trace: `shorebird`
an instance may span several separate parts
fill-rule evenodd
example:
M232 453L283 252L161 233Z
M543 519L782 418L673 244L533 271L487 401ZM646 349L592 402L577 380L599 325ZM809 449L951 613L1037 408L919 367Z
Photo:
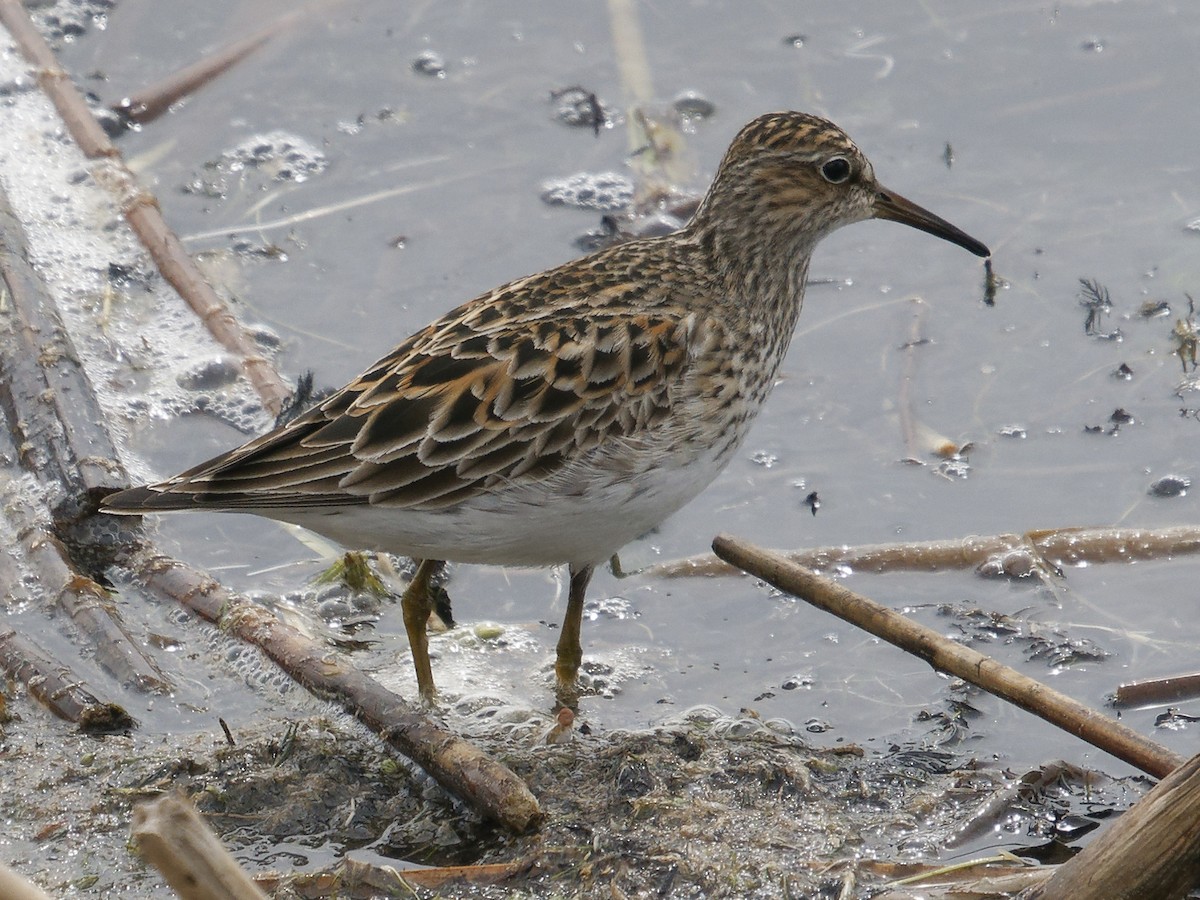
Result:
M754 118L734 139L691 222L675 233L614 246L496 288L458 307L402 342L352 382L291 422L165 481L114 493L102 503L107 512L141 514L183 509L246 512L301 525L350 548L393 552L423 561L401 601L421 696L436 696L425 631L433 603L429 582L442 561L520 566L569 566L569 594L555 665L559 702L573 702L581 656L580 630L586 590L595 566L686 504L711 482L736 452L775 381L800 312L811 254L819 241L838 227L873 218L898 221L986 257L989 248L955 226L879 184L869 161L843 131L827 119L799 112L778 112Z

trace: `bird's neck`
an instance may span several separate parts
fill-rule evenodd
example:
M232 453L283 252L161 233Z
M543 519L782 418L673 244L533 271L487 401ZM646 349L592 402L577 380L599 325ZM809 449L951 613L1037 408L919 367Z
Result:
M790 336L801 308L813 242L805 239L803 232L795 230L756 234L741 228L730 228L726 222L707 220L699 216L688 228L688 240L703 257L703 265L716 282L713 295L721 298L721 316L750 337L765 326L771 333Z

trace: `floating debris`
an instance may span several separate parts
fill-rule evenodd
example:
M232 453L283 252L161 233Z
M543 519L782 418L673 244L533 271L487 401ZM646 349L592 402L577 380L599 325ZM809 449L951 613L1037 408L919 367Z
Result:
M634 184L630 178L615 172L595 173L579 173L560 179L554 179L544 182L541 198L545 203L552 205L563 205L606 212L616 212L626 209L634 200Z
M1165 498L1185 496L1191 484L1191 480L1185 475L1169 474L1156 480L1150 485L1148 492L1151 496Z
M442 55L432 50L426 50L421 53L413 60L411 67L414 72L432 78L442 79L446 78L446 62Z
M224 198L248 171L257 171L265 175L265 183L258 188L265 191L271 183L300 183L325 170L329 163L327 156L314 145L303 138L281 131L273 131L251 137L204 165L204 171L182 187L185 192L214 198Z
M1123 335L1119 328L1109 332L1101 331L1100 323L1103 316L1111 311L1112 307L1111 297L1107 289L1096 280L1084 278L1080 278L1081 291L1079 296L1081 304L1088 310L1084 325L1085 333L1089 336L1096 337L1106 340L1121 340Z
M1009 282L995 273L990 255L984 262L984 271L985 275L983 300L986 306L991 307L995 305L995 300L998 290L1009 288Z
M803 503L810 508L812 515L815 517L821 505L820 499L816 491L811 491L804 499Z
M42 10L37 17L47 39L52 45L72 43L86 34L92 28L102 30L106 27L110 10L115 4L115 0L77 0L70 3L43 2L25 4L31 11L35 9Z
M1106 434L1110 436L1116 436L1123 425L1133 424L1135 420L1132 415L1122 408L1118 408L1110 414L1108 421L1108 427L1101 425L1088 425L1084 427L1085 433L1094 434Z
M772 468L778 460L778 456L764 450L754 451L750 458L751 462L766 469Z
M605 598L594 601L588 601L585 607L585 620L590 622L602 619L622 621L640 618L641 614L627 599L618 596Z
M550 99L555 105L555 119L571 127L590 127L598 138L601 129L612 127L612 119L607 109L595 93L579 85L575 85L550 91Z
M781 682L780 686L783 690L790 691L801 689L809 690L813 688L816 683L816 676L812 670L806 670L792 675L786 678Z
M1176 731L1184 730L1188 725L1194 722L1200 721L1200 717L1181 713L1177 708L1172 707L1155 718L1155 727Z
M1188 303L1188 314L1186 318L1178 319L1172 331L1172 336L1176 343L1175 354L1179 356L1185 375L1189 369L1189 363L1192 370L1197 368L1200 351L1200 332L1195 317L1194 299L1187 293Z
M1028 547L1019 547L1008 551L991 556L976 568L976 572L980 577L991 578L1023 579L1041 574L1042 568L1039 558Z
M176 381L179 386L190 391L211 391L234 383L240 375L240 368L235 361L225 356L200 362L176 376Z
M716 112L716 105L698 92L691 90L686 90L676 95L672 103L672 107L682 120L689 121L710 119Z

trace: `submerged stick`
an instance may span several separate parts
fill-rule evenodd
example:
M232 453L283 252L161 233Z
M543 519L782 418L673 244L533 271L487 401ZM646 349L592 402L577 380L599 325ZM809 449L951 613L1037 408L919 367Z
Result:
M422 711L359 670L342 655L284 623L261 606L240 597L182 563L144 549L122 561L139 575L148 590L179 602L237 638L257 646L294 679L316 695L341 703L349 712L424 769L445 788L484 817L520 834L539 825L542 814L536 799L518 776L471 744L434 724Z
M157 84L123 99L110 107L121 119L130 124L139 125L153 121L168 111L172 105L195 92L261 47L272 37L276 30L274 26L236 42L214 55L200 60L178 71Z
M73 520L89 513L100 496L128 483L108 432L97 424L103 420L86 372L42 279L31 264L23 228L9 204L7 193L0 185L0 289L6 294L5 351L0 357L0 397L21 463L43 481L56 481L63 487L54 515L59 520Z
M1040 717L1149 774L1162 779L1183 763L1184 758L1104 715L1043 684L911 620L902 615L778 555L723 534L714 540L715 553L735 566L849 622L928 662L932 667L965 680Z
M851 546L846 545L788 551L771 551L799 565L818 571L840 566L861 572L940 571L982 567L996 562L995 570L982 573L1022 575L1043 561L1054 567L1088 564L1163 559L1200 552L1200 526L1181 526L1158 529L1066 527L1025 532L934 541ZM702 577L740 573L738 568L709 553L643 568L637 574L661 577Z
M98 161L92 171L93 178L116 196L119 208L166 279L195 312L215 339L238 360L241 368L271 414L277 415L292 391L261 352L253 337L241 326L226 303L214 291L165 220L154 196L141 186L120 158L120 153L93 116L82 95L59 64L54 53L29 18L20 0L0 0L0 22L12 35L26 60L37 69L37 82L53 102L70 133L86 156Z
M102 702L88 689L87 685L64 664L53 660L34 644L9 628L0 630L0 668L11 678L23 684L30 695L42 703L57 716L80 726L81 730L92 733L110 733L125 732L134 727L133 718L118 704ZM0 890L0 897L7 896Z
M1119 708L1146 706L1175 702L1200 696L1200 673L1190 673L1181 675L1131 682L1120 685L1115 694L1114 705Z
M172 74L157 84L123 99L111 108L130 124L145 124L161 116L176 102L194 93L253 53L286 28L293 26L308 16L313 7L311 6L287 13L253 34L238 40Z

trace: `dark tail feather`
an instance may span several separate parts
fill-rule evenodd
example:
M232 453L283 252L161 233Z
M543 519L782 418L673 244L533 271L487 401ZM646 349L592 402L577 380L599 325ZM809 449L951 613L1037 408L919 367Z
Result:
M102 499L100 505L100 511L114 514L129 515L178 510L196 509L203 505L194 494L172 493L154 489L150 486L140 486L110 494Z

